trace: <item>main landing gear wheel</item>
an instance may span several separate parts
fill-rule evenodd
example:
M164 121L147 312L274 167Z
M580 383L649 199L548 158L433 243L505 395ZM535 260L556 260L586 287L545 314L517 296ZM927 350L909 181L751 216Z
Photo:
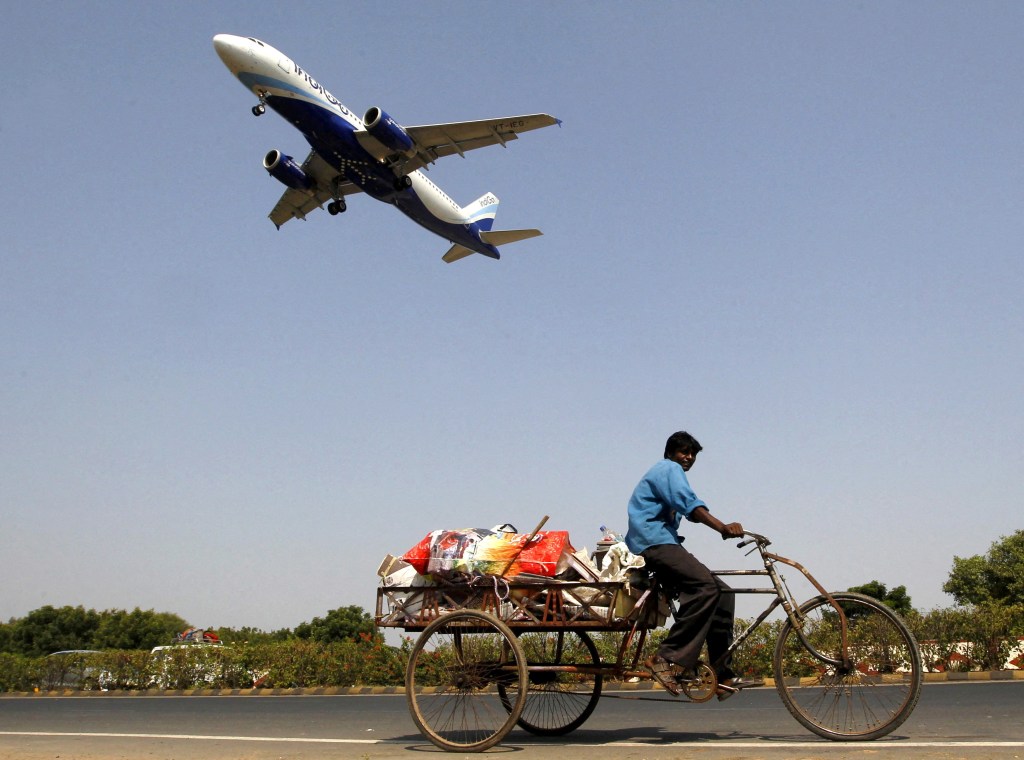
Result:
M592 713L601 695L603 675L596 671L600 666L600 657L592 640L584 631L561 631L525 633L518 638L529 665L529 692L518 724L531 733L542 736L555 736L567 734L580 726ZM517 699L518 683L499 683L497 688L504 707L511 710ZM591 671L580 673L567 670L575 665Z
M327 211L333 216L341 213L345 211L347 207L344 200L330 201L327 206Z
M518 641L507 625L489 613L468 609L445 614L430 623L419 636L411 654L406 672L406 694L413 719L424 736L436 746L448 751L479 752L496 745L513 729L523 710L527 695L528 672L526 658ZM494 686L507 688L514 696L509 704L504 704Z
M401 191L410 188L412 185L412 179L408 175L404 175L395 179L394 187L397 191Z

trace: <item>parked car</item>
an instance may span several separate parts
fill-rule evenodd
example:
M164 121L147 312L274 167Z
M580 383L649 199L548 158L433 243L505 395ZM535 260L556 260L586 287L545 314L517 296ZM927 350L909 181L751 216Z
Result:
M206 642L199 641L192 643L184 643L155 647L150 651L153 658L152 669L154 675L152 686L164 689L176 689L199 688L213 685L222 670L224 646L221 642Z
M68 689L77 690L107 690L113 679L108 671L102 668L98 658L105 653L96 650L63 650L47 655L39 688L46 690Z

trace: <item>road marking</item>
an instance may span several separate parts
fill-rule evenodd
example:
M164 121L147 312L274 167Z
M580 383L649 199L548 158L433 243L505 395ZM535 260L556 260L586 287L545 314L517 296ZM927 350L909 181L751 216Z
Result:
M681 742L661 743L614 741L600 746L656 749L665 748L716 748L731 749L735 748L767 750L777 748L798 749L812 747L816 750L821 749L844 749L849 751L858 745L863 748L884 749L959 748L989 748L1024 747L1024 741L905 741L881 739L867 742L830 741L826 740L810 740L803 742L777 742L768 740L760 742L737 742L725 740L706 740L691 742ZM592 744L572 744L560 746L588 747L597 746Z
M811 747L824 750L830 748L850 750L854 744L890 749L955 748L1009 748L1024 747L1024 741L905 741L884 739L871 742L833 742L822 740L810 740L802 742L738 742L726 740L707 740L687 742L636 742L622 741L583 743L530 742L527 746L580 747L621 747L655 749L689 748L760 749L804 749ZM331 744L389 744L394 743L409 744L408 740L319 738L301 737L269 737L92 732L44 732L0 731L0 736L158 739L245 742L265 742ZM514 740L507 745L517 745Z
M243 742L322 743L335 744L380 744L382 740L370 739L342 739L299 737L262 737L240 736L194 735L134 733L84 732L28 732L0 731L0 735L7 736L46 737L78 737L111 738L161 739L200 740Z

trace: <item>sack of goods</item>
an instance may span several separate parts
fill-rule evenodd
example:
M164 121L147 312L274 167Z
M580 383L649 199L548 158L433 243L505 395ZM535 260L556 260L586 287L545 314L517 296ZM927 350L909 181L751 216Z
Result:
M532 538L526 534L476 528L434 530L403 555L402 559L422 574L449 575L453 574L501 576L511 578L524 573L548 577L553 577L567 568L569 560L566 555L573 553L567 531L539 531Z

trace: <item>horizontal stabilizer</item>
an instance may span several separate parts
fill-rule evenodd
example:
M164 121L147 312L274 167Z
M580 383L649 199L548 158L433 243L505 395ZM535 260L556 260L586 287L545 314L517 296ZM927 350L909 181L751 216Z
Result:
M543 234L539 229L521 229L519 230L497 230L481 232L480 236L483 241L492 245L498 246L515 242L539 236Z
M470 249L455 243L442 258L445 263L452 263L475 253Z
M520 230L501 230L481 232L480 237L482 241L495 247L542 235L542 231L535 229L522 229ZM458 244L454 244L442 258L447 263L451 263L477 252ZM498 259L498 255L484 254Z

